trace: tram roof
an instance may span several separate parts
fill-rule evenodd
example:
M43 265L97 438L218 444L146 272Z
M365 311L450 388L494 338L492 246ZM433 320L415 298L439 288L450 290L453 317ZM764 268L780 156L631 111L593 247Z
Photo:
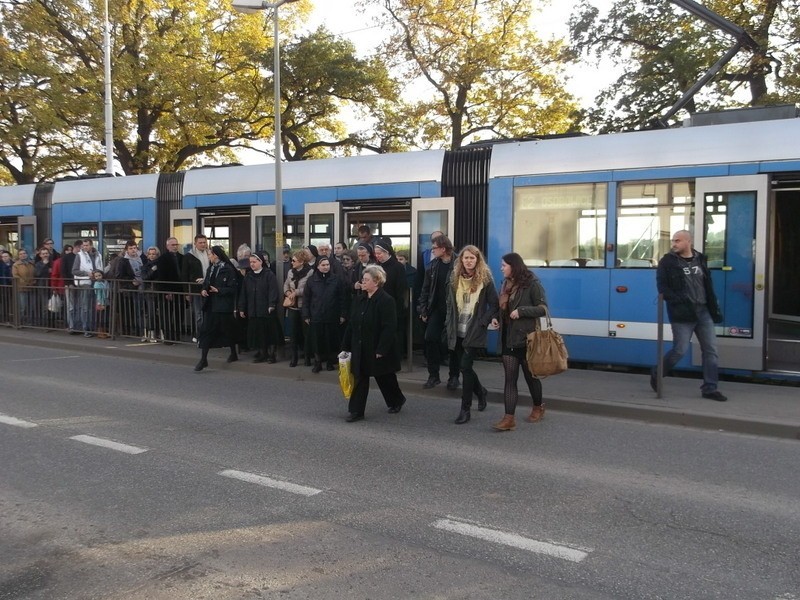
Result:
M432 150L393 154L387 154L288 162L282 164L282 189L303 189L366 185L384 183L399 183L425 181L437 181L441 179L444 150ZM223 169L199 169L188 171L184 177L184 196L206 194L229 193L233 191L261 191L274 189L275 181L274 163L256 165L227 167Z
M0 206L12 206L16 205L27 206L32 206L36 185L34 184L27 184L25 185L0 186Z
M797 141L800 137L800 118L632 132L594 136L502 144L495 145L492 151L490 178L545 174L640 169L692 165L737 163L790 160L798 158Z
M95 179L85 179L65 181L60 181L55 184L52 199L53 204L92 201L155 198L159 177L158 173L123 177L108 177L101 180Z

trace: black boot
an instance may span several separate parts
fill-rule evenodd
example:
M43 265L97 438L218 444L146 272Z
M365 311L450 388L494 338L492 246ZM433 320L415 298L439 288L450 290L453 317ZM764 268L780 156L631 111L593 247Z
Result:
M459 414L455 421L454 420L455 424L463 424L467 423L470 419L471 415L469 410L464 410L462 409Z
M312 369L312 373L317 373L321 372L322 368L322 362L320 361L316 361L316 359L314 365Z
M277 362L276 355L276 345L272 345L268 346L266 358L268 363L273 364Z
M296 367L298 363L298 350L296 346L295 345L292 349L292 356L289 365L291 367Z
M225 362L230 363L238 361L238 355L236 350L236 346L235 345L230 347L230 354Z
M207 359L208 350L204 349L202 352L201 358L195 367L194 370L198 372L202 370L209 365Z
M478 398L478 410L483 411L486 409L487 405L488 390L485 387L481 386L480 389L475 391L475 393Z

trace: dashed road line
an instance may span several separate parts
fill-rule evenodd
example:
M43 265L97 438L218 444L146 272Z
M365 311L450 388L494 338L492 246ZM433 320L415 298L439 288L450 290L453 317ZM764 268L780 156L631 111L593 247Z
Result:
M81 358L81 355L68 355L66 356L40 357L13 359L6 360L5 362L11 363L18 362L45 361L54 360L70 359L77 358Z
M313 496L322 492L322 490L310 487L279 480L264 476L236 470L228 469L217 473L222 476L281 490L296 494L307 496Z
M68 438L70 439L88 444L111 449L121 452L131 454L140 454L146 452L148 449L125 444L102 438L86 435L79 435Z
M536 540L516 534L501 531L454 520L450 518L440 519L431 524L435 528L495 543L504 545L577 563L583 561L592 549L580 549L549 542Z
M37 423L30 422L6 415L0 413L0 423L2 423L23 428L31 428L39 426Z

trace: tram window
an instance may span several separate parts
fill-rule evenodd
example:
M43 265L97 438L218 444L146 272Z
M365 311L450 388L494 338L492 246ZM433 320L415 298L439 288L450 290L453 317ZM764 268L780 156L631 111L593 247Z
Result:
M694 191L694 184L690 182L637 182L621 184L619 190L617 229L617 266L624 268L654 268L661 256L670 250L671 233L683 229L690 229L692 218Z
M284 236L285 244L290 246L292 252L302 249L304 242L305 225L304 224L304 215L284 215L283 219L284 223Z
M707 256L709 268L721 268L724 264L726 245L727 207L727 195L717 194L710 194L705 196L704 233L704 252Z
M107 265L112 256L121 252L124 248L127 241L131 240L141 245L142 237L142 221L133 221L130 222L103 223L102 234L102 239L103 257Z
M513 242L514 251L521 255L529 266L543 265L558 267L573 267L593 261L603 260L605 256L606 206L607 185L598 183L567 185L520 187L514 190L514 209Z
M309 243L313 245L318 246L324 242L332 246L335 244L334 235L334 214L311 214L309 217L309 225L310 229L309 236Z
M99 223L64 223L62 227L62 239L65 244L70 244L79 239L92 239L95 245L99 246ZM102 251L102 247L100 247L98 251Z

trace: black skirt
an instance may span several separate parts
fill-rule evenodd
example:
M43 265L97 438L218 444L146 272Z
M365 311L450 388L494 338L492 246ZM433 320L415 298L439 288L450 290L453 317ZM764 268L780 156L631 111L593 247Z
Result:
M281 325L277 317L275 312L266 317L249 317L248 321L247 336L247 343L250 348L263 350L269 346L282 345L284 342L284 337Z

